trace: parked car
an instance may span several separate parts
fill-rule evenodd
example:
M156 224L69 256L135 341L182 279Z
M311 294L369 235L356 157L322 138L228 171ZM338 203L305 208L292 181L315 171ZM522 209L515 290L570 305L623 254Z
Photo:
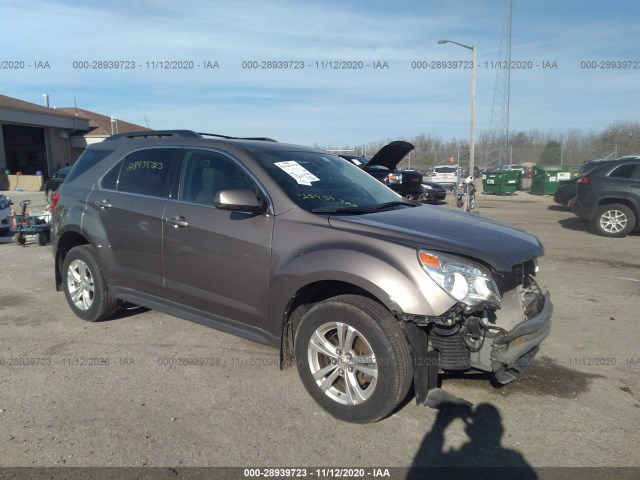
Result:
M446 188L442 185L436 182L431 181L423 180L422 185L424 193L424 199L420 201L428 203L437 203L445 200L447 192Z
M444 186L452 189L457 185L458 179L457 172L457 168L452 166L437 166L433 168L431 180Z
M555 203L565 206L570 206L575 198L577 187L577 182L580 177L576 177L569 180L562 180L558 181L558 188L554 194L553 198Z
M322 408L342 420L368 423L389 415L405 397L413 383L418 403L437 407L458 399L437 388L437 373L475 369L491 373L499 383L508 383L522 374L549 332L553 305L534 280L543 248L536 237L498 221L405 200L363 170L330 153L317 149L262 140L225 137L180 130L133 132L115 135L88 147L75 164L58 192L52 228L55 283L76 315L87 321L105 320L117 312L120 302L128 302L201 323L279 349L282 368L295 363L306 390Z
M459 167L458 172L459 177L463 179L469 177L469 166L465 166L463 167ZM479 167L478 166L474 166L474 178L480 178L482 177L482 173Z
M596 163L594 168L580 177L577 182L577 194L572 209L581 220L591 222L597 233L603 236L614 237L623 237L639 226L640 210L640 156L618 158L614 160L604 160Z
M423 177L421 172L413 170L397 170L397 166L408 153L415 148L411 143L404 141L393 141L382 148L370 159L363 156L345 155L341 155L341 157L358 166L366 172L383 183L403 197L409 199L416 201L423 201L424 191L422 185L423 181Z
M11 202L10 198L3 194L0 194L0 233L5 233L8 231L10 226L9 222L9 218L11 210L11 206L12 202Z
M591 160L585 161L579 170L578 175L572 179L566 180L560 180L558 183L558 188L554 195L554 202L562 205L571 207L575 199L577 188L577 184L580 178L595 167L597 163L603 161L603 159L595 159Z
M52 177L46 181L44 186L46 199L49 204L51 203L51 197L54 191L56 191L59 187L59 185L63 183L71 169L70 165L65 167L63 167L56 171Z

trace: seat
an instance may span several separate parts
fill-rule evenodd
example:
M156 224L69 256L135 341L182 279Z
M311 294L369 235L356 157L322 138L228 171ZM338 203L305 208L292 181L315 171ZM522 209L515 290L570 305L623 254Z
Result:
M195 202L198 203L208 205L214 205L216 194L220 191L229 188L229 179L220 171L212 167L204 167L201 173L202 189L195 198Z

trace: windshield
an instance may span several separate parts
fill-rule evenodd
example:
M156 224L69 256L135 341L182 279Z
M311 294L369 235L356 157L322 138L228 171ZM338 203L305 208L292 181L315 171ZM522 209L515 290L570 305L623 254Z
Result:
M347 213L362 213L375 210L379 207L394 207L398 205L413 205L356 166L342 158L325 152L255 152L254 156L259 163L297 205L308 211L320 213L342 212Z

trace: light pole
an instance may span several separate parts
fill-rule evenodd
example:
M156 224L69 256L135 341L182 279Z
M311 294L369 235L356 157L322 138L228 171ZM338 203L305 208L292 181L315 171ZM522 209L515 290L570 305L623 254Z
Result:
M471 116L470 139L470 150L469 173L470 177L475 180L474 168L475 140L475 114L476 92L476 58L477 48L475 45L471 46L466 45L450 40L443 39L438 41L438 44L452 43L472 51L472 74L471 97Z

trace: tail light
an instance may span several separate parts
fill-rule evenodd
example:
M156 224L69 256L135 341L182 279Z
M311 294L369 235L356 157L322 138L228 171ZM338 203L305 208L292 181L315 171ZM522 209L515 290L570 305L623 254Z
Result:
M590 182L589 177L585 176L583 177L581 177L578 181L578 183L584 185L588 185Z
M53 217L58 204L59 198L60 193L59 190L55 190L51 196L51 202L50 207L51 217Z

